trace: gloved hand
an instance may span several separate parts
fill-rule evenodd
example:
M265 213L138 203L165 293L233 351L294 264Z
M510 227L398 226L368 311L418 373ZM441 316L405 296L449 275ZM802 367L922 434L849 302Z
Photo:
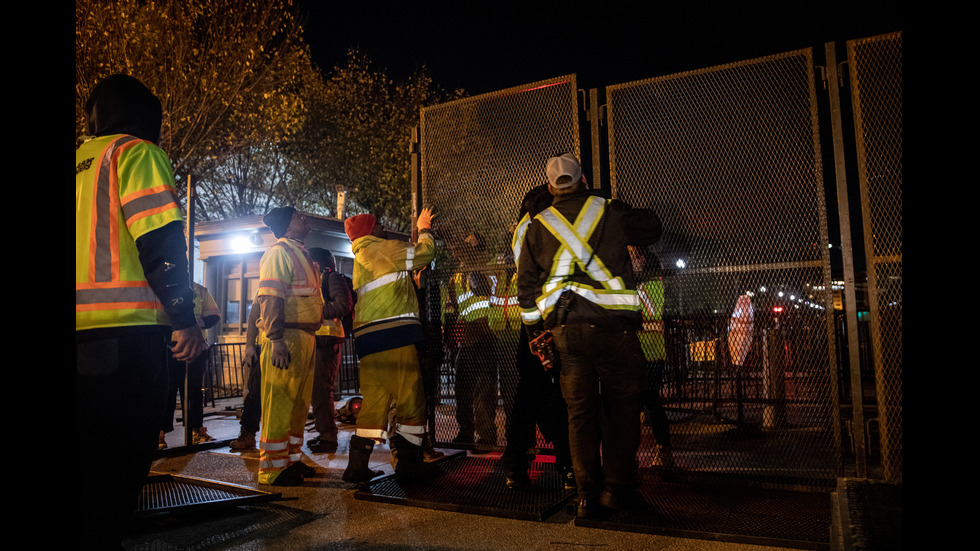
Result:
M431 207L425 207L419 214L417 220L417 226L418 230L428 229L431 230L432 224L432 220L435 216L431 211Z
M529 343L531 352L538 357L545 371L549 370L557 365L558 356L554 343L553 336L550 331L538 331L531 335L531 339Z
M255 345L250 344L245 347L242 363L242 367L248 368L252 366L257 365L259 361L259 357L255 347Z
M291 359L288 346L283 339L271 341L271 362L273 366L279 369L288 369Z

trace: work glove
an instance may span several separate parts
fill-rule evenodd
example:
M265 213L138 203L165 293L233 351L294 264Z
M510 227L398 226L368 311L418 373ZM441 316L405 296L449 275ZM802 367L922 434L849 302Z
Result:
M549 331L536 331L531 334L531 338L529 343L531 352L538 357L545 371L548 371L557 365L558 361L558 355L555 346L552 333Z
M283 339L271 341L271 362L273 366L279 369L288 369L291 359L287 344Z
M256 365L259 361L259 357L255 347L255 345L250 344L245 347L242 363L242 367L247 368Z

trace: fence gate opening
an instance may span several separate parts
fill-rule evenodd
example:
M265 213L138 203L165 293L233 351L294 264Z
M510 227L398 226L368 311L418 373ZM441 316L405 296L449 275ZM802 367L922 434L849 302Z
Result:
M423 275L423 317L428 328L423 363L430 404L430 428L438 446L483 451L501 451L518 381L515 361L521 327L513 283L515 268L511 239L524 193L545 182L545 160L568 151L578 155L591 179L608 197L658 212L666 231L659 243L633 254L645 319L641 337L649 375L636 383L647 389L638 464L649 511L578 524L813 548L828 548L832 490L845 470L845 455L857 455L858 474L864 476L864 433L841 415L843 405L862 400L861 373L874 373L885 478L901 481L901 34L847 43L869 279L871 353L859 353L852 249L844 240L846 294L834 297L821 130L824 84L820 77L837 69L815 66L811 48L583 92L570 75L422 109L418 138L416 206L431 206L437 211L438 260ZM835 90L829 93L834 131L834 158L838 157L839 103ZM838 170L838 206L848 194ZM850 222L842 205L839 222L844 233ZM549 445L538 433L538 449L547 453ZM827 45L827 65L835 64L832 46ZM860 406L853 418L863 425ZM844 302L848 319L838 312Z

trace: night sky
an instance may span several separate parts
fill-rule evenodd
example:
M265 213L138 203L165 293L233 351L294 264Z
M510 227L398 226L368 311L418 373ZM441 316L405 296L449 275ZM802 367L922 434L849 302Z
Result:
M464 88L470 96L576 72L582 88L601 87L809 47L821 52L824 42L865 37L903 29L901 2L869 1L791 2L630 2L608 1L543 4L535 1L479 3L449 2L340 2L317 0L297 0L307 17L307 41L324 71L343 63L347 48L357 48L396 79L404 78L425 64L436 82L445 89Z

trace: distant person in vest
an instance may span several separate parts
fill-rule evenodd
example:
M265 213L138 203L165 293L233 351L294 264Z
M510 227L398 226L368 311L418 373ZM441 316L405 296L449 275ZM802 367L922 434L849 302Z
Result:
M349 284L343 274L336 271L334 257L330 251L320 248L310 248L310 257L318 267L321 275L321 292L324 300L322 325L316 334L316 355L313 384L312 405L317 437L306 442L312 453L333 453L337 451L338 443L338 432L336 424L336 406L334 400L334 385L341 359L341 348L345 338L343 320L351 311L354 306Z
M263 255L260 261L260 279L256 300L260 309L258 321L261 375L262 418L259 447L260 455L258 483L292 487L302 483L304 477L316 472L302 462L302 446L312 393L315 355L315 333L321 327L323 302L320 285L320 274L306 250L303 241L311 231L306 216L291 207L278 207L266 214L263 220L278 239Z
M391 432L392 463L397 476L421 476L433 473L436 466L425 463L422 448L425 438L425 400L416 344L424 339L412 273L433 261L436 249L431 227L432 215L429 209L423 209L417 219L418 239L417 244L389 239L381 223L371 214L356 215L345 220L345 230L351 241L354 255L353 284L358 297L355 308L353 329L357 354L360 359L360 383L363 399L355 433L350 439L349 462L342 479L351 483L363 483L380 474L368 467L375 442L384 442ZM395 427L388 427L389 408L393 400L395 404Z
M157 448L162 449L166 448L165 434L174 431L174 415L176 408L176 395L180 392L182 402L186 404L185 430L192 430L191 444L199 444L214 440L203 425L203 409L204 405L203 390L204 374L208 361L208 355L203 354L191 362L179 362L171 357L168 366L170 374L170 386ZM194 302L195 317L202 332L215 325L221 320L216 302L205 287L193 282L195 295Z
M647 384L642 401L645 422L650 425L655 442L651 449L651 466L674 467L669 421L662 402L661 393L666 371L666 353L663 318L664 297L663 270L661 262L654 252L631 246L629 248L635 276L638 282L637 288L643 316L642 327L638 335L647 365L648 375Z
M642 315L627 245L650 245L661 236L661 223L651 210L634 209L622 201L610 201L587 189L580 164L571 153L547 160L546 173L554 203L534 217L527 229L518 264L518 293L523 322L527 325L532 342L551 330L560 366L560 384L568 409L570 447L579 501L577 515L584 518L600 517L608 510L634 509L646 505L636 490L637 454L640 431L640 407L646 373L644 357L636 333L641 327Z
M497 344L491 331L489 323L494 284L488 275L490 269L489 258L483 237L476 232L467 231L463 240L454 242L451 249L458 264L458 270L451 278L447 293L451 306L457 313L455 329L459 345L459 354L456 364L455 378L456 418L459 430L452 443L465 445L475 443L480 451L487 451L497 444L497 428L495 423L498 392L498 379L496 358Z
M104 549L119 548L122 532L131 518L155 452L169 381L166 358L171 354L179 361L193 361L206 351L206 343L194 317L194 295L189 283L186 244L170 160L158 146L162 117L161 102L140 81L125 75L113 75L95 85L85 105L88 135L76 149L76 413L75 465L76 521L80 529L78 548ZM169 346L172 331L175 344Z

